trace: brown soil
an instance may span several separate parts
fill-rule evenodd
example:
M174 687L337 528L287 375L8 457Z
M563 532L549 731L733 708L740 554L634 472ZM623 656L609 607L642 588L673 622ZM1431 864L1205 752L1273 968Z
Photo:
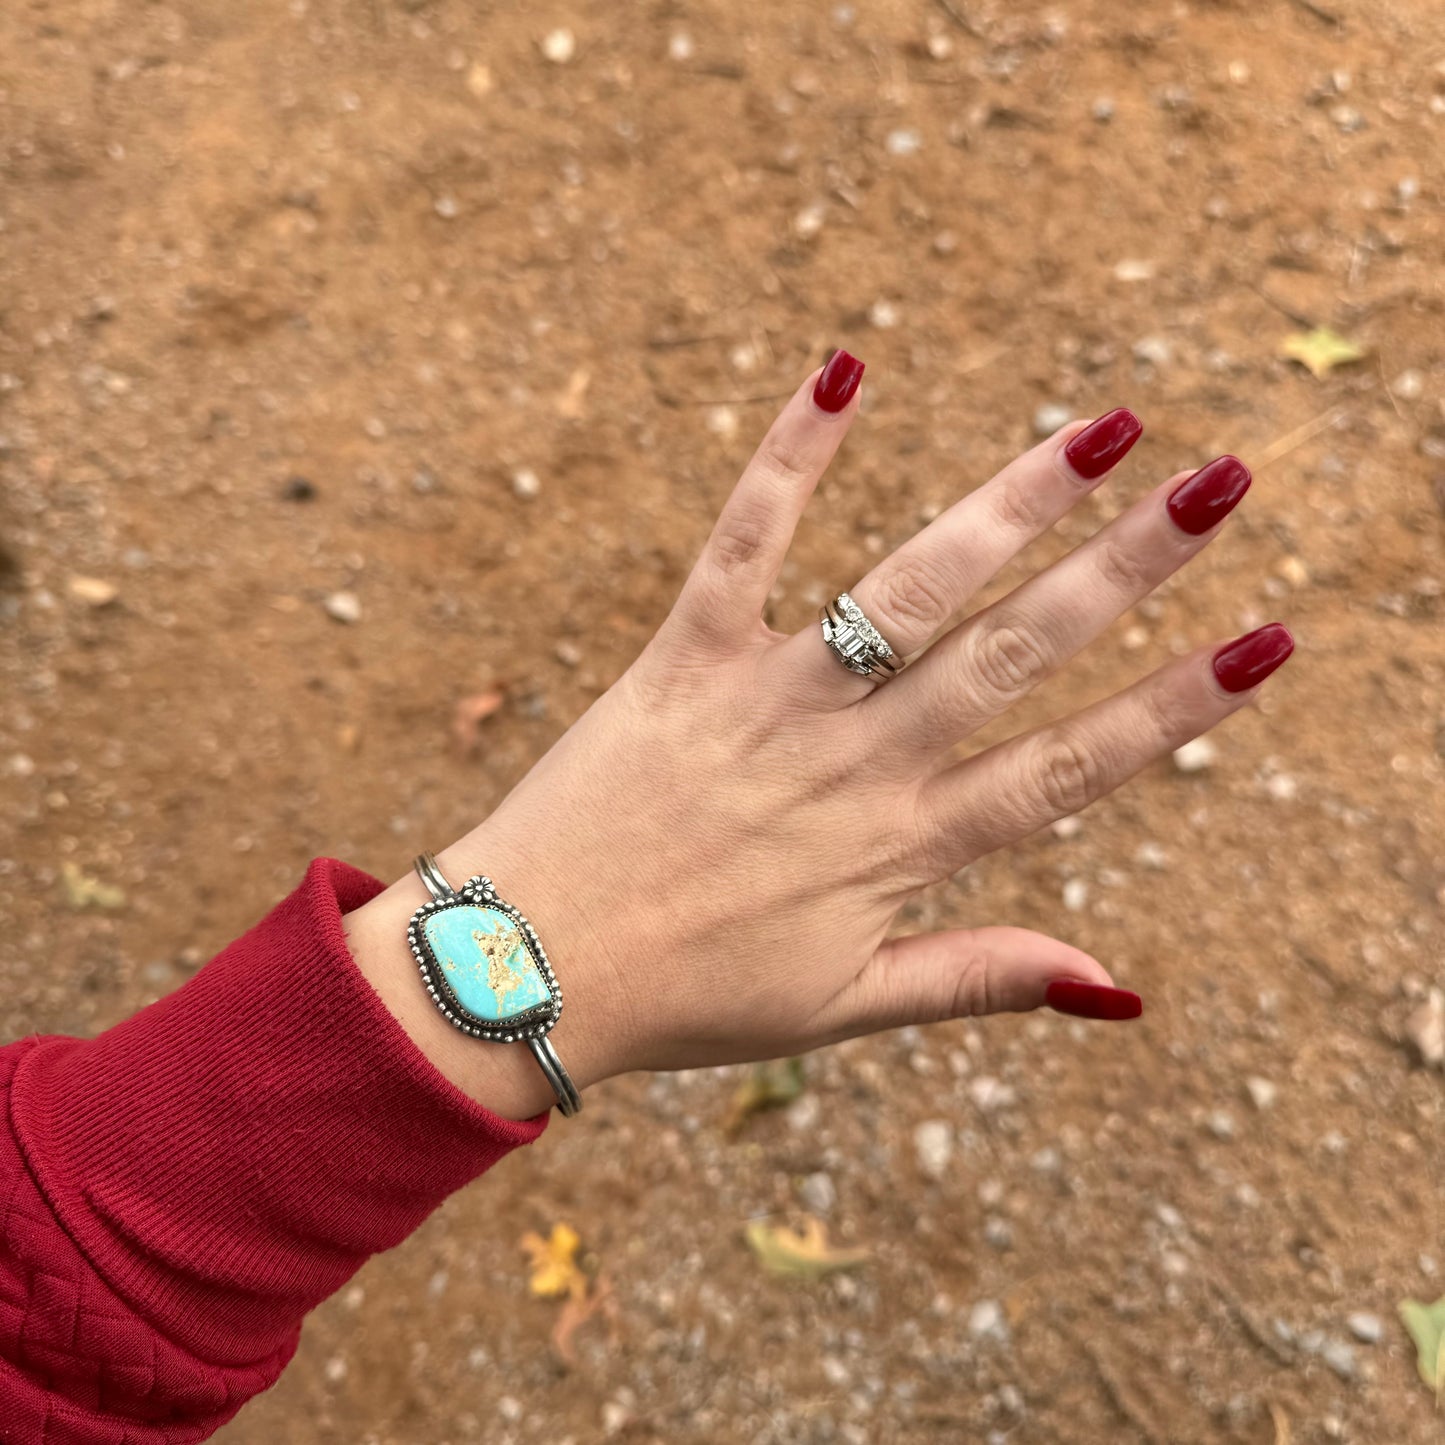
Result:
M1231 449L1256 466L1255 491L1215 546L1035 701L1015 726L1113 690L1182 647L1282 616L1301 649L1258 707L1219 730L1214 766L1189 776L1163 762L1060 838L1049 831L923 899L908 926L1007 920L1071 937L1148 996L1143 1023L1119 1030L1040 1016L873 1039L809 1059L809 1100L723 1136L731 1073L619 1080L463 1196L316 1314L283 1381L218 1436L230 1445L331 1442L1014 1441L1427 1442L1443 1429L1394 1307L1445 1292L1443 1087L1402 1042L1403 1021L1429 984L1445 984L1443 290L1445 20L1433 0L857 4L477 6L458 0L250 0L244 4L18 0L0 9L0 446L4 632L0 977L8 1031L95 1032L173 987L328 852L394 878L418 845L453 837L483 814L650 636L758 433L800 376L839 343L869 361L865 410L804 526L775 605L778 625L804 626L820 598L1030 442L1036 408L1134 406L1149 430L1122 472L1027 559L1036 567L1167 473ZM740 1238L749 1217L801 1213L800 1181L821 1170L834 1184L833 1236L874 1251L856 1278L792 1287L763 1276ZM570 1371L549 1350L556 1305L527 1297L521 1233L571 1221L612 1279L618 1321L585 1327ZM1286 333L1318 322L1369 346L1369 358L1317 380L1277 352ZM507 696L472 760L452 750L453 705L496 684ZM67 861L128 895L112 912L57 910ZM920 1173L914 1128L949 1120L957 1146L941 1180ZM1002 1306L1008 1342L974 1336L979 1302ZM539 45L559 25L576 32L576 56L553 64ZM76 576L113 583L118 599L99 608L71 592ZM1380 1343L1350 1341L1355 1311L1381 1318ZM323 603L353 591L363 617L342 625ZM1246 1080L1278 1088L1261 1110Z

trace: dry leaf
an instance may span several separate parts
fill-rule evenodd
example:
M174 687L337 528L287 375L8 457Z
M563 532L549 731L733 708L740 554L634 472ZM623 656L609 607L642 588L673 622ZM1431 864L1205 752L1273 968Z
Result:
M766 1270L777 1275L798 1278L817 1278L831 1273L856 1267L867 1260L869 1251L862 1249L831 1249L828 1244L825 1227L817 1218L806 1216L801 1232L782 1226L775 1226L761 1220L749 1222L744 1236Z
M1317 378L1324 378L1334 367L1359 361L1367 355L1367 350L1327 328L1316 328L1309 332L1294 333L1284 339L1280 347L1280 353L1287 358L1299 361Z
M480 724L500 709L504 700L501 690L494 690L462 699L456 704L453 723L454 738L464 754L471 755L480 744Z
M1411 1299L1403 1300L1399 1306L1400 1316L1417 1347L1419 1373L1425 1384L1435 1391L1437 1403L1445 1396L1445 1295L1430 1305Z
M562 1306L552 1332L551 1339L559 1357L570 1366L577 1363L572 1341L577 1330L596 1314L600 1314L608 1323L610 1336L615 1343L617 1335L617 1309L610 1283L600 1274L593 1283L591 1290L582 1298L571 1294Z
M580 1300L586 1296L588 1282L586 1276L579 1267L576 1258L580 1243L578 1234L566 1223L555 1224L547 1240L534 1232L526 1233L519 1243L530 1258L532 1274L529 1280L529 1290L534 1295L547 1298L566 1296Z
M794 1057L754 1064L732 1097L722 1125L724 1132L731 1136L737 1134L750 1116L761 1110L787 1105L799 1097L805 1086L803 1059Z
M92 908L113 909L123 906L127 897L120 887L106 884L83 872L77 864L68 860L61 864L61 880L69 905L76 909Z

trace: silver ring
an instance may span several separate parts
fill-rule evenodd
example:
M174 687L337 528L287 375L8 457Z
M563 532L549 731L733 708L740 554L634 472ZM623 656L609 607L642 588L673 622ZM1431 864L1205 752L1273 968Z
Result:
M848 593L843 592L819 609L824 642L839 661L850 671L859 675L892 678L902 670L904 663L869 620Z

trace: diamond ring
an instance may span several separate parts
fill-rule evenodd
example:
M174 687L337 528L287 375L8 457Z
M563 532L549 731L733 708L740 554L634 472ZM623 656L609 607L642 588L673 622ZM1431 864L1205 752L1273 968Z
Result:
M891 678L903 669L904 663L848 594L843 592L819 610L824 642L842 664L858 675Z

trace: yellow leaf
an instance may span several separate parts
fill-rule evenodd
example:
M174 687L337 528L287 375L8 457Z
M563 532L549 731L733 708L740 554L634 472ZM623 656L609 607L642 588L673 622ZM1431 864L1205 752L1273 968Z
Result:
M755 1064L732 1098L722 1126L725 1133L735 1136L752 1114L761 1110L783 1106L797 1100L805 1086L803 1060L795 1057Z
M1445 1295L1430 1306L1409 1298L1399 1304L1400 1316L1417 1347L1419 1372L1424 1383L1435 1391L1437 1402L1445 1395Z
M526 1233L519 1243L530 1258L532 1272L528 1287L533 1295L550 1298L566 1296L581 1300L587 1292L587 1278L578 1266L576 1258L581 1239L570 1226L559 1222L546 1240L534 1232Z
M117 886L104 884L97 879L86 874L72 861L67 860L61 863L61 880L68 902L72 908L79 909L90 907L113 909L123 906L125 902L125 892Z
M1317 378L1324 378L1334 367L1359 361L1367 355L1367 350L1327 328L1316 328L1312 331L1294 333L1284 339L1280 347L1280 353L1287 358L1299 361Z
M833 1272L854 1268L867 1260L869 1251L862 1249L833 1249L829 1247L824 1226L819 1220L810 1216L805 1218L802 1231L795 1231L784 1226L775 1226L760 1220L750 1222L745 1229L746 1240L766 1270L774 1274L791 1277L816 1278Z

